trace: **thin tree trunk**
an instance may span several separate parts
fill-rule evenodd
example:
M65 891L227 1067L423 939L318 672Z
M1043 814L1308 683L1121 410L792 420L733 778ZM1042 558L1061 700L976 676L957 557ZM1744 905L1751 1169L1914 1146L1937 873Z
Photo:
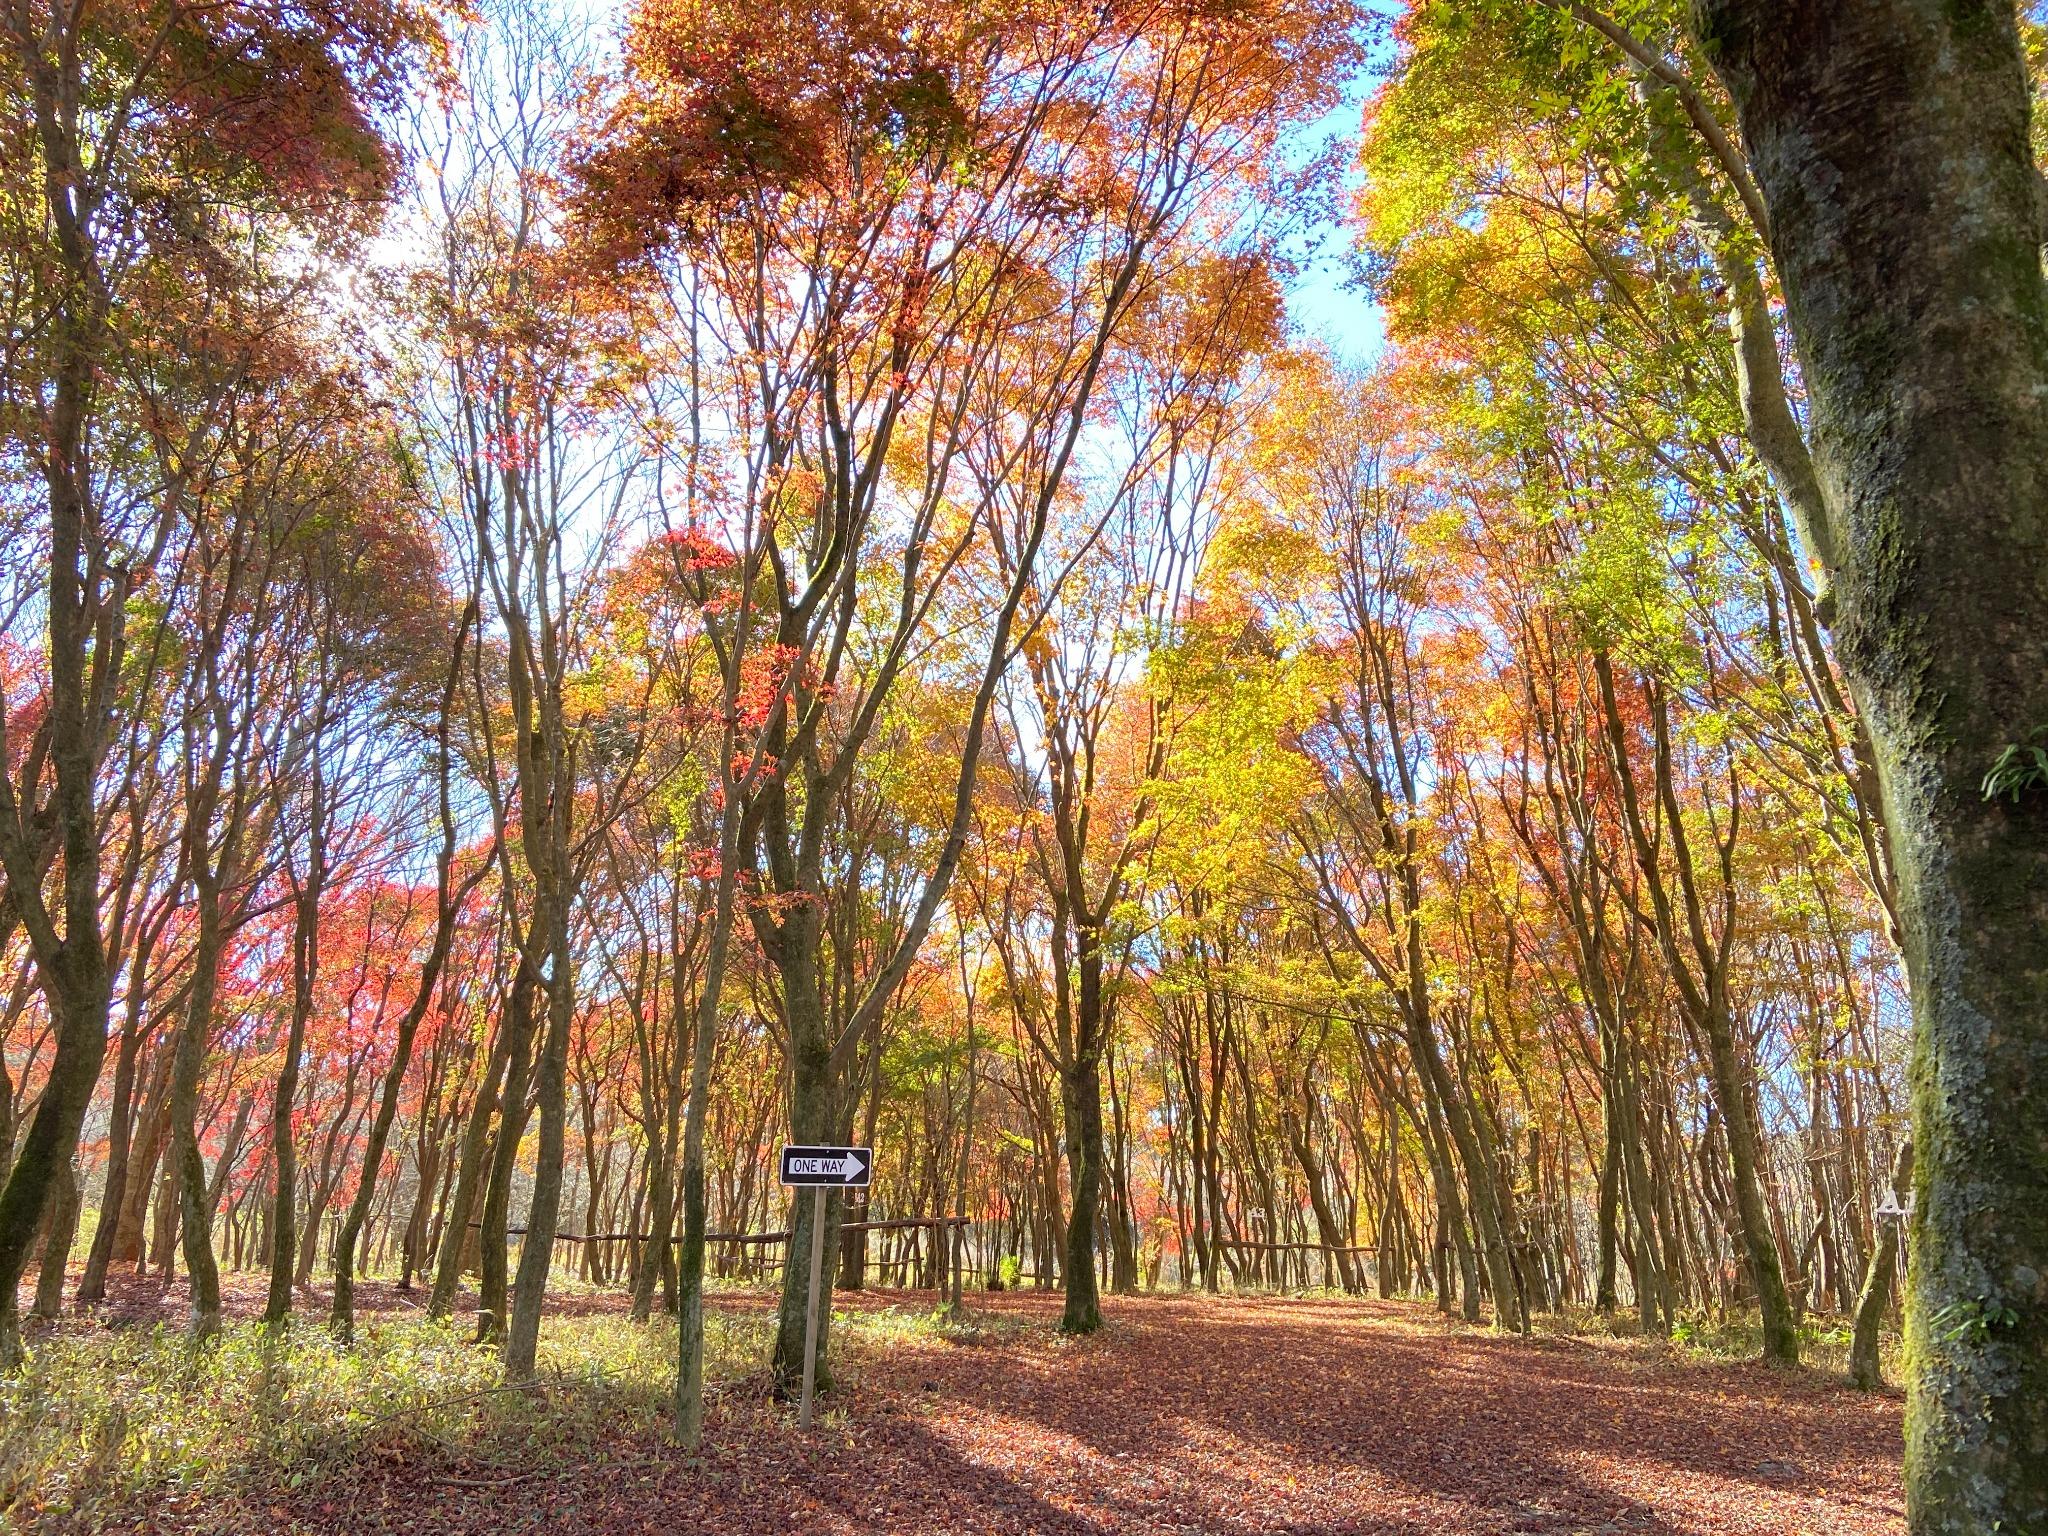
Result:
M688 1100L685 1111L681 1198L683 1220L682 1241L676 1257L676 1306L678 1318L678 1369L675 1400L678 1442L690 1450L701 1442L703 1422L703 1291L707 1203L706 1198L705 1132L717 1023L736 904L739 817L734 802L730 731L724 744L726 813L721 818L720 860L693 1037ZM667 1256L667 1243L646 1261L651 1264Z
M509 1266L507 1247L511 1189L527 1116L537 980L527 959L519 958L507 1004L503 1029L510 1034L508 1065L480 1219L480 1271L479 1340L502 1341L507 1321Z
M1852 1384L1865 1391L1883 1387L1879 1347L1880 1329L1890 1304L1893 1278L1898 1258L1902 1214L1880 1216L1878 1238L1856 1305L1848 1374ZM1913 1144L1909 1139L1900 1143L1892 1173L1892 1203L1902 1209L1912 1190Z
M273 1095L271 1161L275 1180L271 1216L271 1269L263 1322L274 1325L282 1323L291 1315L298 1240L296 1209L297 1166L294 1122L306 1027L311 1015L320 961L319 913L325 881L325 799L319 753L316 745L312 769L312 819L308 871L294 903L293 958L293 996L284 1051Z
M212 1249L210 1213L207 1206L207 1171L199 1143L197 1119L200 1081L211 1037L221 944L218 887L210 873L194 881L197 928L188 1011L176 1038L170 1109L178 1210L191 1297L191 1330L195 1338L206 1339L218 1333L222 1319L219 1273Z
M546 988L547 1019L536 1075L539 1132L533 1184L505 1341L505 1375L508 1382L521 1383L534 1379L539 1328L562 1195L567 1106L567 1069L573 1018L572 966L566 912L558 908L552 915L555 933Z
M335 1242L330 1324L343 1340L352 1338L356 1249L375 1198L382 1158L396 1115L417 1032L431 1007L453 944L463 905L492 865L491 853L479 858L472 873L458 886L452 884L457 835L451 804L449 732L466 640L478 607L473 597L458 628L439 713L437 772L441 841L436 860L436 923L431 947L422 967L413 998L400 1020L364 1154L358 1187ZM420 1171L423 1187L432 1177L424 1165Z
M430 1318L445 1319L450 1315L468 1249L471 1212L477 1204L476 1190L484 1174L485 1159L490 1146L490 1131L511 1056L510 1032L502 1026L496 1033L460 1148L454 1191L436 1256L436 1267L427 1310Z

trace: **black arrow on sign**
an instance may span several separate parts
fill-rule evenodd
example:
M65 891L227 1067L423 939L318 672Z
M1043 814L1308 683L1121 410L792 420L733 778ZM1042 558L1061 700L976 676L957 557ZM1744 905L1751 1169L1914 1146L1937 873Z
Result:
M794 1186L821 1186L865 1187L871 1182L872 1149L862 1147L792 1146L782 1148L781 1165L781 1183Z

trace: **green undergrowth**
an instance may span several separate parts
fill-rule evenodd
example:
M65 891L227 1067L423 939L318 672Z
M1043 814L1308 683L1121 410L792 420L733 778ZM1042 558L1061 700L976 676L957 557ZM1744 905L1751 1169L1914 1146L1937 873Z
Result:
M543 1329L537 1384L507 1389L496 1351L473 1345L467 1319L441 1325L418 1318L367 1319L348 1348L312 1319L279 1331L237 1321L205 1347L169 1327L67 1331L33 1341L25 1370L0 1380L0 1531L118 1528L159 1499L199 1505L316 1490L323 1479L361 1458L414 1456L488 1470L659 1454L669 1439L677 1331L671 1318L640 1326L613 1312L548 1318ZM839 1313L834 1322L835 1367L844 1380L875 1355L914 1341L985 1342L1007 1322L887 1309ZM765 1412L773 1313L718 1310L707 1314L707 1391Z
M1763 1337L1760 1317L1753 1311L1723 1315L1704 1311L1683 1312L1677 1318L1668 1341L1644 1336L1632 1310L1605 1315L1587 1307L1536 1316L1533 1330L1540 1335L1632 1341L1683 1361L1706 1364L1730 1364L1761 1359ZM1852 1338L1849 1320L1808 1316L1798 1327L1801 1365L1817 1373L1847 1376ZM1886 1381L1899 1381L1903 1364L1902 1341L1895 1332L1880 1335L1880 1362Z
M946 1304L923 1311L894 1305L836 1317L834 1325L843 1339L850 1323L857 1342L872 1347L936 1340L955 1345L973 1347L1003 1344L1029 1332L1044 1332L1045 1322L1013 1314L983 1312L964 1306L957 1310Z

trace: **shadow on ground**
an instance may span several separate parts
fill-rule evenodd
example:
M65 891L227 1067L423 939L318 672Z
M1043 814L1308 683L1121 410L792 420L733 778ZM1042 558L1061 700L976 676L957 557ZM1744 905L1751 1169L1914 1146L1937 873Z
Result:
M132 1529L199 1532L274 1530L319 1536L402 1531L444 1536L508 1533L816 1533L820 1536L1169 1536L1420 1536L1424 1533L1597 1533L1601 1536L1846 1536L1903 1532L1898 1402L1851 1392L1813 1374L1674 1363L1578 1341L1508 1339L1443 1324L1424 1306L1380 1301L1160 1298L1110 1302L1108 1329L1090 1340L1057 1339L1055 1298L1029 1294L976 1299L1003 1322L970 1344L911 1328L847 1350L842 1384L810 1438L744 1379L713 1402L703 1454L687 1460L652 1429L521 1464L459 1440L372 1445L299 1489L250 1488L236 1509L166 1493ZM931 1294L893 1292L839 1298L843 1307L929 1312ZM148 1294L122 1294L109 1316L132 1324L156 1321ZM382 1288L365 1288L365 1310L403 1310L413 1303ZM574 1313L623 1308L615 1297L565 1297ZM759 1312L765 1300L726 1296L714 1306Z

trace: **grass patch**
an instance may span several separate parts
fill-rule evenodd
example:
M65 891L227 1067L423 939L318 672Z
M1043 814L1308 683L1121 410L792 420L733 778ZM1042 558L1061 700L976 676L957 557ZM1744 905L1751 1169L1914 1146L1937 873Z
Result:
M424 1454L485 1468L607 1459L623 1444L659 1440L668 1433L675 1368L676 1326L664 1317L642 1327L614 1314L548 1319L542 1331L538 1381L532 1388L506 1389L497 1352L469 1344L466 1324L383 1318L359 1325L356 1345L342 1348L319 1324L303 1321L283 1331L238 1321L203 1348L168 1327L52 1335L34 1344L25 1370L0 1382L0 1531L30 1529L47 1522L95 1528L166 1494L201 1501L309 1487L336 1468L369 1454ZM757 1371L767 1352L771 1319L760 1315L713 1313L707 1317L707 1383L714 1392Z
M1763 1355L1761 1317L1754 1312L1721 1314L1698 1310L1679 1313L1668 1342L1643 1335L1635 1312L1625 1309L1608 1316L1587 1307L1539 1315L1532 1321L1535 1333L1560 1337L1636 1341L1663 1348L1678 1359L1703 1364L1727 1364L1758 1361ZM1849 1320L1808 1316L1798 1327L1801 1365L1817 1372L1846 1377L1853 1333ZM1903 1366L1903 1343L1897 1332L1886 1332L1880 1335L1880 1361L1886 1381L1898 1382Z
M535 1386L508 1390L496 1350L472 1345L467 1315L439 1324L418 1316L384 1314L359 1320L355 1345L345 1348L311 1317L279 1331L237 1320L203 1348L173 1326L63 1330L32 1341L25 1370L0 1382L0 1534L57 1527L91 1530L123 1525L159 1499L211 1508L311 1491L335 1472L370 1457L416 1459L482 1477L653 1454L670 1440L676 1358L676 1323L663 1315L642 1326L611 1309L545 1319ZM843 1383L858 1376L863 1363L904 1347L999 1345L1030 1329L1027 1318L890 1306L836 1311L832 1333L835 1372ZM706 1312L706 1392L736 1402L766 1398L774 1325L772 1310L719 1308ZM572 1283L550 1287L565 1299L584 1289Z
M994 1346L1012 1341L1031 1331L1043 1331L1043 1322L1012 1314L976 1311L964 1305L957 1310L946 1304L922 1310L892 1305L877 1309L835 1313L833 1326L837 1337L851 1341L855 1349L885 1349L893 1345L938 1342L965 1347Z

